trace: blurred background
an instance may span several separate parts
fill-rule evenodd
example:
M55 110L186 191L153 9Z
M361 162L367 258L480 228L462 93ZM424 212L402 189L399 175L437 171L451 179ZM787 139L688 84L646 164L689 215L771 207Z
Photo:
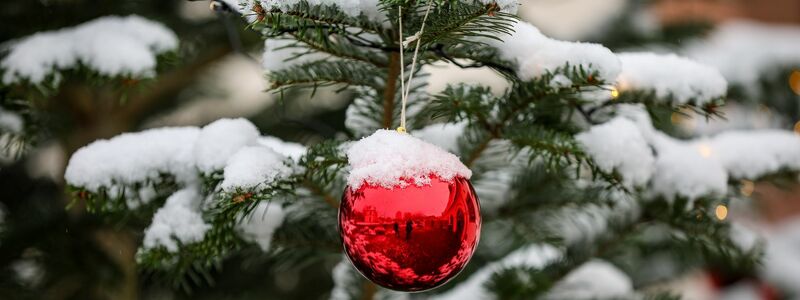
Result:
M279 263L268 259L232 260L212 287L199 286L191 293L173 291L156 277L124 276L137 270L130 262L136 250L135 239L114 233L121 229L108 226L108 222L75 206L66 210L63 171L72 152L94 140L148 128L181 125L203 125L222 117L245 117L258 126L262 133L309 145L324 139L345 135L344 118L350 96L323 89L312 99L307 91L290 91L282 96L265 92L264 66L274 58L262 56L263 42L239 17L210 10L208 1L158 0L105 1L99 0L5 0L0 6L0 40L2 44L41 31L76 25L101 16L137 14L163 23L177 33L181 43L180 54L166 66L159 80L148 84L148 92L121 114L111 107L58 103L48 107L48 115L32 113L24 116L29 125L23 130L37 131L35 145L20 161L7 155L0 160L0 297L63 299L115 298L104 287L133 277L135 281L120 285L141 290L142 299L200 298L326 299L332 285L329 270L336 260L309 261L300 268L280 268ZM546 35L565 40L599 42L617 52L640 50L678 53L718 68L730 83L729 102L722 110L725 118L707 120L690 112L665 112L656 121L659 128L679 137L703 137L728 129L780 128L800 131L800 0L521 0L520 18L538 26ZM698 269L681 278L659 284L657 288L674 291L687 299L778 299L774 285L797 287L796 295L800 295L800 186L795 182L742 182L739 197L730 199L729 205L717 207L717 217L734 223L736 239L744 245L764 241L764 262L751 274L727 274L723 271ZM426 69L430 79L427 91L435 94L449 83L478 82L501 89L505 81L491 71L479 69L461 70L443 63ZM87 92L101 98L104 94L97 87ZM654 264L654 269L671 267Z

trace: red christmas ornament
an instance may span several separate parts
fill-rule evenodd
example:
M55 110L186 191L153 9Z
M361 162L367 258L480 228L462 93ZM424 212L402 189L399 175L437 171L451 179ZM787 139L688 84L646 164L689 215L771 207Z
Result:
M384 287L401 291L421 291L438 287L457 275L469 261L478 243L481 223L478 200L468 179L458 176L448 182L432 174L430 184L418 185L409 180L404 180L409 184L404 187L387 188L382 186L363 184L356 190L346 189L339 211L339 228L345 251L351 262L365 277Z

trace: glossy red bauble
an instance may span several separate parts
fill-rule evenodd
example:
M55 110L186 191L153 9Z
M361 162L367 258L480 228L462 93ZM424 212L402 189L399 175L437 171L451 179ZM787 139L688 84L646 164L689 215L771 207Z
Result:
M432 176L430 185L420 186L410 184L406 187L387 188L365 184L357 190L346 189L339 211L339 225L345 251L351 262L364 276L383 287L403 291L422 291L440 286L458 274L471 258L479 239L481 222L478 200L469 180L459 177L447 182Z

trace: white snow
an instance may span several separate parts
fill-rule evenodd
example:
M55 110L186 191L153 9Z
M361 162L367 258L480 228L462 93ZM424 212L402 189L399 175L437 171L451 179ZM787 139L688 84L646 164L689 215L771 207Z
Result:
M631 279L627 275L610 263L598 259L594 259L586 263L569 273L564 279L560 281L553 287L545 298L550 299L612 299L630 295L633 291L633 284Z
M610 50L598 44L561 41L552 39L543 35L537 28L528 23L518 22L514 28L515 32L511 35L502 37L503 41L485 39L489 45L497 48L502 58L516 63L517 73L522 80L531 80L548 73L555 73L558 68L564 67L567 63L572 67L582 67L589 71L598 71L598 79L611 83L615 81L620 71L620 61Z
M632 120L636 125L649 145L654 149L656 156L655 168L650 184L650 192L669 198L681 196L691 199L707 195L724 195L727 191L727 183L730 179L754 179L781 170L800 170L800 135L788 131L774 130L755 130L729 131L714 136L685 141L678 140L656 130L653 126L649 116L641 105L622 105L616 108L619 116Z
M379 9L379 0L304 0L311 5L335 5L345 14L352 17L357 17L363 14L363 15L372 20L380 20L385 16ZM259 2L261 6L268 10L273 9L287 10L301 2L303 0L260 0Z
M771 25L747 21L734 21L719 25L707 40L698 41L686 47L684 54L698 61L712 66L719 70L730 82L743 85L746 90L759 90L758 81L763 75L776 72L781 68L800 66L800 26L792 25Z
M14 272L14 276L19 283L28 287L37 287L42 281L46 274L44 266L40 262L33 258L23 258L10 263L10 269Z
M472 173L456 156L438 147L407 134L402 134L392 130L378 130L372 135L352 144L346 152L351 169L347 179L348 186L355 191L363 184L375 185L387 188L404 187L409 184L406 180L413 181L414 185L423 186L429 183L432 174L445 181L449 181L458 176L469 179Z
M24 121L21 116L16 113L6 110L0 107L0 132L4 131L12 133L18 133L22 131L24 127Z
M724 132L711 138L708 142L708 146L712 151L712 156L722 164L732 177L739 179L753 179L785 169L792 170L800 170L800 135L790 131L774 130L755 130L751 131L734 131Z
M304 0L311 5L335 5L345 14L352 17L357 17L362 15L373 21L383 21L386 19L385 12L380 10L380 0ZM260 5L268 10L275 9L286 10L301 2L303 0L259 0ZM496 3L503 12L515 13L519 4L517 0L480 0L482 4ZM241 11L246 15L252 14L252 4L247 3L248 1L244 4L250 4ZM251 22L255 19L251 16L247 17ZM472 3L473 0L464 0L464 2Z
M800 288L797 284L797 280L800 276L800 258L797 254L800 249L800 220L796 218L769 225L747 222L741 222L735 223L731 232L731 237L743 250L751 251L756 247L762 247L763 255L758 271L764 280L774 286L796 294L800 292Z
M285 213L283 209L279 203L271 203L261 201L246 219L238 225L238 230L243 239L256 243L265 252L269 251L275 230L283 224Z
M354 269L348 259L345 256L332 270L332 276L334 287L331 292L329 300L351 300L354 296L363 295L363 284L366 279ZM409 300L411 298L409 293L395 291L382 288L379 287L377 291L371 298L377 300Z
M10 84L26 81L38 85L50 75L54 75L57 81L59 71L76 68L79 64L106 76L118 76L149 77L154 75L158 55L176 49L178 44L177 36L171 30L160 24L134 15L125 17L111 16L99 18L74 27L52 31L40 32L17 41L10 48L10 52L0 63L0 68L4 70L3 83Z
M664 99L671 96L675 104L684 104L692 102L697 105L702 105L711 101L725 96L727 91L727 83L724 77L716 69L700 64L689 59L672 54L636 53L622 53L618 55L622 65L622 71L618 79L618 87L620 91L636 90L649 91L654 91L657 98Z
M274 137L262 136L251 122L241 119L220 119L200 129L192 127L163 128L122 134L109 140L100 140L78 150L70 159L65 176L68 183L97 193L103 187L112 196L125 192L131 206L149 202L156 196L151 183L158 181L161 175L174 175L179 184L195 183L201 173L220 171L225 175L220 187L226 191L233 191L237 188L259 190L279 178L293 174L292 160L296 161L307 149L302 145L284 142ZM144 184L137 190L124 190L136 184Z
M623 178L625 186L640 186L648 182L653 173L655 160L651 148L634 122L622 117L618 117L608 122L600 125L593 126L589 131L578 134L576 138L598 166L604 171L609 172L616 170Z
M282 155L290 158L295 161L298 161L302 156L306 154L307 148L301 144L283 141L275 137L269 136L260 136L257 141L258 144L269 148L278 153Z
M143 244L144 249L152 249L161 246L165 247L169 252L177 252L179 243L183 245L202 241L207 230L211 228L211 225L205 223L200 210L202 205L203 197L199 192L197 187L192 186L183 189L176 192L167 199L165 205L156 212L153 218L151 225L146 229Z
M651 185L651 191L670 199L676 196L681 196L693 199L708 195L715 195L720 196L725 194L727 190L728 175L720 163L713 158L707 156L707 148L701 145L677 144L671 147L658 149L656 166Z
M135 133L126 133L107 140L98 140L76 151L70 159L65 174L66 181L71 185L82 187L93 192L98 192L101 187L110 187L116 184L129 185L136 183L158 180L161 173L174 175L179 182L185 183L194 181L197 177L192 152L192 146L199 134L200 130L194 127L176 127L153 129Z
M334 286L329 299L332 300L348 300L352 298L348 290L358 286L358 281L362 279L356 272L347 258L345 258L335 265L332 271L332 277Z
M492 294L485 288L484 284L491 278L492 274L505 268L527 266L525 267L541 268L558 259L562 256L561 251L549 245L543 244L533 244L515 251L511 253L499 261L490 263L483 267L472 275L465 281L456 286L450 290L441 294L429 297L434 300L450 300L473 299L493 299Z
M291 175L292 169L283 162L287 158L265 146L246 146L237 151L228 161L224 169L224 178L220 186L225 192L234 192L238 189L260 191L268 187L272 183L280 178Z
M257 128L247 120L242 118L236 119L221 119L211 123L203 127L194 146L194 155L196 166L201 172L210 173L224 168L229 158L241 148L245 146L255 145L260 134Z

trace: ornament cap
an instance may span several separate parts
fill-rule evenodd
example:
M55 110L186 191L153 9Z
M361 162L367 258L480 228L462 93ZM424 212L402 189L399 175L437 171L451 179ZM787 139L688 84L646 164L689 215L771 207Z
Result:
M407 131L405 127L401 126L397 128L396 131L402 134L407 134Z

